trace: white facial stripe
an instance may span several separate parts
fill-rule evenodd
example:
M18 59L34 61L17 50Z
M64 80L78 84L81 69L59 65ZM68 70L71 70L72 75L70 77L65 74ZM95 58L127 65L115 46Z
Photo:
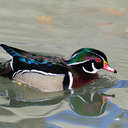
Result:
M95 68L94 63L92 63L93 73L95 73L99 70Z
M93 71L89 71L84 68L84 65L82 68L86 73L90 73L93 74L97 72L98 70L94 67L94 63L92 63L92 65Z
M83 72L90 73L92 72L86 70L84 67L84 66L81 68L85 71Z
M69 66L72 65L76 65L84 63L90 60L85 60L87 61L78 62L70 64L68 64Z
M68 89L72 89L73 79L72 73L70 72L68 72L69 77L69 81L70 81Z
M75 54L71 57L73 58L78 54Z

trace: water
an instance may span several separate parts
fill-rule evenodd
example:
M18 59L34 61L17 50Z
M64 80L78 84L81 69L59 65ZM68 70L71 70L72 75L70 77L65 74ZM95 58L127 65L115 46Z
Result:
M37 90L23 86L19 86L4 78L0 77L0 128L43 128L83 128L81 127L88 128L127 128L128 124L128 111L127 94L128 76L127 72L128 66L128 46L127 42L128 36L128 25L127 23L128 17L127 13L128 9L126 0L123 1L119 0L85 0L74 1L70 0L60 1L56 0L52 1L52 0L43 1L39 0L26 0L28 1L20 0L15 0L11 1L5 0L4 1L0 0L0 42L34 52L45 53L64 56L66 59L76 50L83 47L91 47L99 49L105 52L109 59L109 63L118 71L117 75L101 71L101 79L99 80L89 88L85 88L76 92L72 95L68 94L64 94L64 92L48 94L42 94ZM102 93L115 94L116 98L105 99ZM9 56L1 50L1 60L7 60ZM122 90L117 89L122 87Z

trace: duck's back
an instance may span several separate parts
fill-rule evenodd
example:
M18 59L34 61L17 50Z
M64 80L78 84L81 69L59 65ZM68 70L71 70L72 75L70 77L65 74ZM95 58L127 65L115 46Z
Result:
M42 71L44 74L44 72L49 74L49 73L54 75L55 74L64 74L69 71L68 70L65 61L64 63L64 59L59 57L53 56L46 56L40 55L33 53L29 52L16 48L12 47L2 44L0 45L10 56L11 54L12 58L11 60L4 63L1 63L2 67L1 66L1 71L0 75L1 74L6 76L6 73L8 76L8 72L10 75L10 71L12 73L16 72L20 70L35 70Z

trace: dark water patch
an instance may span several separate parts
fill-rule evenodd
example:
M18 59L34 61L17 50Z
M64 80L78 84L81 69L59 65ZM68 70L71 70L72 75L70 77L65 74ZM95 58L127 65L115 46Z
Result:
M36 116L35 120L36 124L40 122L42 126L51 127L60 127L62 122L72 127L77 126L81 127L85 126L89 127L106 128L110 126L112 127L119 123L124 128L127 123L128 122L124 121L128 119L127 112L127 110L122 109L122 108L110 100L110 98L114 99L113 97L109 97L102 94L103 93L108 94L109 89L120 88L127 88L128 82L128 81L122 81L124 80L118 81L118 80L108 76L102 76L99 80L87 87L80 88L69 92L62 93L58 93L63 95L58 95L57 93L53 95L44 93L40 92L40 91L33 88L30 88L26 86L19 86L11 81L6 79L7 78L0 77L1 82L0 87L0 98L1 102L0 104L2 112L0 113L3 115L9 116L8 114L9 112L10 116L15 115L19 121L18 124L19 128L21 127L20 122L26 122L25 126L29 126L29 121L32 121L31 117L32 119ZM3 123L3 127L9 126L11 127L16 125L17 123L16 122L10 123L5 122L7 123ZM28 116L26 119L22 119L18 118L19 112L22 115ZM37 120L41 120L42 119L44 120L41 122ZM116 98L116 92L114 92L115 96ZM53 123L53 122L57 122L58 123ZM30 114L31 116L30 118L29 116ZM109 93L112 94L114 93ZM44 108L46 107L47 109Z

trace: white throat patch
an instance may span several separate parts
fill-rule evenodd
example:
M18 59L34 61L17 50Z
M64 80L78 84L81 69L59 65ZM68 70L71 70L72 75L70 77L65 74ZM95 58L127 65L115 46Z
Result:
M95 67L93 62L92 65L93 71L89 71L84 68L84 66L81 68L85 71L83 72L94 74L98 71Z

